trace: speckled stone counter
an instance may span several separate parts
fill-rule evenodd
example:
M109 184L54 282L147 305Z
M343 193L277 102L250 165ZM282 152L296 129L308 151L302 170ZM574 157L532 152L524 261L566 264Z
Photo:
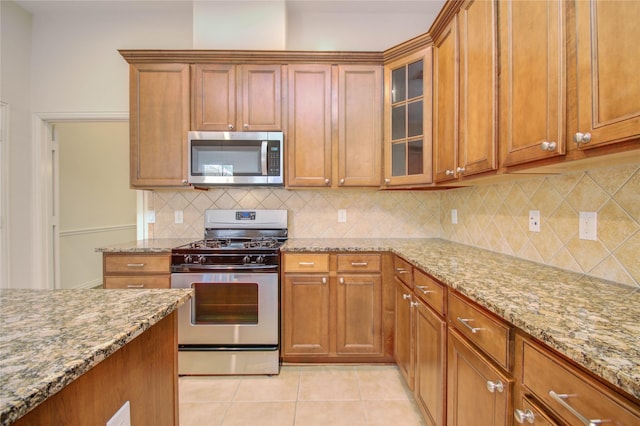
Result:
M119 244L115 244L103 247L95 248L96 252L119 253L156 253L171 252L171 249L197 240L198 238L168 238L164 239L152 239L132 241Z
M175 310L191 297L191 290L106 290L82 289L75 290L0 290L0 425L8 425L60 390Z
M630 395L640 399L640 288L626 286L472 247L435 239L289 239L282 251L392 251L447 285L472 299L530 335L539 339Z

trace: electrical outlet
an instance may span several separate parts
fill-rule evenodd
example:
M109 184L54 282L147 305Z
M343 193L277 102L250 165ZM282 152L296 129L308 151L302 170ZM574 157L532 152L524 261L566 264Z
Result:
M174 213L175 223L178 224L182 224L183 222L183 211L181 210L175 210Z
M534 232L540 232L540 211L535 210L531 210L530 212L529 210L529 231Z
M451 223L453 224L457 224L458 222L457 209L452 209L451 212Z
M156 223L155 222L155 211L153 210L149 210L151 211L147 211L146 216L146 222L150 224Z
M339 209L338 212L338 222L342 223L346 223L347 221L347 210L345 209Z
M579 212L579 238L585 240L597 240L597 212Z
M107 421L106 426L131 426L130 404L127 400L116 413Z

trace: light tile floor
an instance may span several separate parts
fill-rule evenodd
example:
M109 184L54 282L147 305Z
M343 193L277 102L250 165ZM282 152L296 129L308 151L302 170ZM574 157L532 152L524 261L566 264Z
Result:
M180 426L363 426L416 426L425 424L411 394L396 366L381 365L351 366L283 366L279 375L270 377L266 376L195 376L181 377L179 382L180 414Z

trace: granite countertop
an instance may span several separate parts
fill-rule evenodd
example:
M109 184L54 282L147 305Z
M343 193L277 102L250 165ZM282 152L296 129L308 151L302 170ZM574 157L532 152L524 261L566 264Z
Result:
M164 238L162 239L150 239L133 241L101 247L95 249L96 252L117 253L170 253L172 248L178 247L193 242L199 238Z
M71 290L10 290L0 290L0 425L10 424L50 397L175 310L191 297L191 290L178 289L128 290L75 289Z
M282 250L286 252L305 251L390 251L401 256L443 283L465 295L530 335L540 340L630 395L640 398L640 305L640 288L627 286L481 249L437 239L289 239Z

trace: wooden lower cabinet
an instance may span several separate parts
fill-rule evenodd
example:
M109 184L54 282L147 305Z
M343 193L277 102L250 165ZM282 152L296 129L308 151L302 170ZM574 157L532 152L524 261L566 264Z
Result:
M108 289L122 289L126 288L135 289L162 288L170 288L171 275L170 274L170 263L171 257L170 253L103 253L103 288Z
M415 382L414 397L427 423L433 426L445 425L446 365L446 321L423 303L419 301L415 311Z
M383 255L376 253L285 253L283 258L282 301L281 321L282 325L282 360L287 362L391 362L391 318L386 313L390 303L388 293L383 284L382 261Z
M478 350L469 343L455 330L449 328L448 341L447 413L447 422L448 426L485 425L497 426L511 424L512 414L512 396L513 380L500 369L496 367Z

